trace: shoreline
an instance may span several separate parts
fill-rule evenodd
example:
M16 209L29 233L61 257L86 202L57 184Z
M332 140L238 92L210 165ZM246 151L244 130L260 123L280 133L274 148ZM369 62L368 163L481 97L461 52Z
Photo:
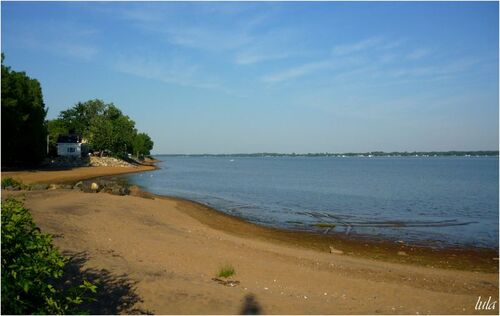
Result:
M490 248L466 247L445 247L433 248L426 246L398 243L384 239L370 239L369 236L352 235L348 237L341 233L327 235L320 233L272 227L253 223L234 215L228 214L199 202L179 197L157 195L143 190L148 198L155 198L170 201L175 201L181 204L185 210L184 212L204 224L212 228L241 237L256 239L283 245L290 246L327 253L336 253L342 255L389 262L436 268L488 272L498 272L498 249Z
M341 253L345 256L350 256L389 262L448 269L490 272L499 272L498 264L499 250L494 248L463 246L436 247L396 242L392 240L381 238L374 239L363 235L353 235L347 236L342 233L333 233L327 234L311 231L304 231L268 226L250 222L243 218L229 214L200 202L180 197L156 194L140 189L136 190L129 195L152 199L158 199L177 202L183 206L184 212L207 226L236 236L253 238L283 245L293 246L326 253ZM47 178L62 184L73 183L80 181L104 180L117 176L133 173L153 171L160 168L155 164L148 166L143 165L132 168L126 167L81 167L68 170L46 171L40 171L2 172L2 177L9 177L16 172L19 180L28 180L27 184L42 183L47 183ZM37 181L33 181L33 177L44 179ZM137 187L133 182L129 184ZM86 171L90 168L95 170Z
M82 275L100 283L100 299L90 309L91 314L151 313L168 314L242 314L249 300L257 304L263 314L496 314L496 310L476 311L474 307L478 297L498 297L498 261L485 261L489 254L482 252L451 251L407 250L407 256L397 254L402 245L346 240L324 235L275 229L251 223L196 202L178 198L160 196L138 190L132 190L130 195L119 196L105 193L86 193L71 188L27 191L2 191L2 199L10 195L23 199L40 230L53 235L55 247L75 261ZM225 286L214 280L220 268L228 263L235 268L236 274L228 279L240 282L236 287ZM343 253L330 252L330 246ZM119 299L110 299L114 295L120 295ZM131 301L122 301L131 297Z

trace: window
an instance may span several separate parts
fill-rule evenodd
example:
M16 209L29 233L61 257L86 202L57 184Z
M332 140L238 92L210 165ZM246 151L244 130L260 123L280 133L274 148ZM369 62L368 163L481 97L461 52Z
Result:
M67 152L70 153L72 153L76 151L76 149L72 147L68 147L70 148L67 148Z

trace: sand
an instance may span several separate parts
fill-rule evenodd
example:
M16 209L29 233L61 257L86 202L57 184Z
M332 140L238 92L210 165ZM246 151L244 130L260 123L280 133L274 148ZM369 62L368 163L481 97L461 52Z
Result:
M371 259L369 249L362 253L361 248L374 248L370 242L357 248L345 241L332 241L334 247L343 248L344 254L331 253L322 249L324 245L311 236L263 228L219 213L192 202L169 198L143 198L136 196L116 196L104 193L85 193L73 190L47 190L42 191L2 191L2 198L12 195L23 197L41 230L55 235L54 243L65 253L73 256L72 266L79 268L79 273L99 284L99 301L88 308L94 313L222 314L238 314L244 312L275 314L470 314L482 313L498 314L498 302L493 310L475 311L475 306L479 295L483 300L491 295L493 301L498 301L498 261L491 257L492 272L484 272L484 263L464 259L458 268L439 268L435 265L414 263L401 263L399 257L419 257L419 253L402 256L393 253L394 262L389 262L387 252L398 250L390 247L385 250L386 256L378 260ZM223 285L213 280L220 267L231 264L237 272L231 279L240 283L233 287ZM453 255L460 262L461 251L444 255ZM67 174L60 179L66 180L75 174ZM47 175L43 182L52 177Z
M82 167L59 170L43 170L21 171L12 171L2 172L2 179L9 177L19 180L26 184L42 183L46 184L57 183L68 183L75 182L80 180L96 178L97 177L121 174L141 172L155 170L155 166L150 166L140 165L142 166L128 167Z

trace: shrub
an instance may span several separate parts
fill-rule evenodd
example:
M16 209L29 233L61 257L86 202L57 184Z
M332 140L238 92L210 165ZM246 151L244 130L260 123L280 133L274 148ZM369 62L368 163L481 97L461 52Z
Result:
M12 178L9 177L7 178L2 179L1 184L1 188L4 189L8 187L10 187L14 189L23 189L26 187L23 183Z
M61 255L52 244L52 239L50 235L42 233L34 223L31 215L21 202L12 198L8 198L1 204L1 233L2 237L1 252L1 301L1 314L65 314L77 312L74 308L83 302L85 293L96 291L96 287L89 282L85 281L80 285L66 289L60 288L56 285L63 275L64 268L68 258Z
M226 266L221 267L218 273L218 277L222 277L227 278L235 274L235 270L233 266L229 265L224 265Z

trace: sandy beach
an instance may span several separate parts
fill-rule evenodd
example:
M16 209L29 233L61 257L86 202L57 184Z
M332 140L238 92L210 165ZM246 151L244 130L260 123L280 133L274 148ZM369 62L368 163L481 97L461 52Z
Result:
M24 198L36 221L43 231L53 234L55 243L65 254L73 256L72 267L80 274L100 284L99 301L88 308L93 313L221 314L258 313L279 314L498 314L498 306L493 310L474 310L479 296L484 300L498 301L498 252L469 249L439 251L379 243L281 231L250 224L193 202L165 197L116 196L104 193L84 193L77 190L59 190L37 191L2 191L2 198L12 195ZM61 171L2 173L2 177L15 177L27 183L49 183L74 181L79 179L128 172L125 168L100 168L92 167ZM239 282L235 287L227 286L213 280L219 268L227 264L232 265L237 273L230 279ZM330 253L329 246L342 251Z

